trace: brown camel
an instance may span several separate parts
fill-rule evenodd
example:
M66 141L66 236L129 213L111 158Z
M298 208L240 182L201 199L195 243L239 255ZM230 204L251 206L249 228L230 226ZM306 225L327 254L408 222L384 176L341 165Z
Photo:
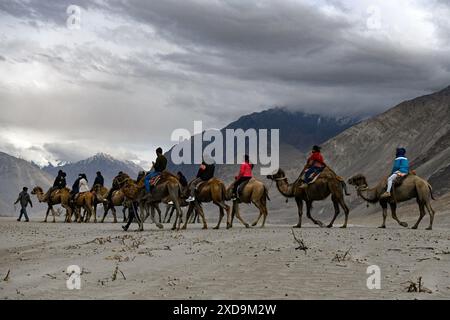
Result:
M434 200L431 185L425 180L413 174L408 175L399 186L394 185L392 197L387 199L380 199L381 195L384 193L387 183L387 178L385 178L381 181L373 188L369 188L365 176L361 174L357 174L349 179L348 183L355 186L358 196L370 203L378 203L381 205L383 213L383 222L380 228L386 228L385 224L387 216L387 205L390 205L392 217L402 226L407 228L408 224L399 220L396 214L397 203L406 201L415 198L418 204L420 215L416 223L411 229L417 229L418 225L425 215L425 206L430 216L430 224L427 230L432 230L433 221L435 212L431 206L431 199Z
M98 222L97 221L97 217L94 213L93 205L94 207L94 200L95 196L94 193L90 192L84 192L77 195L72 203L73 205L73 210L75 214L75 221L78 221L79 223L83 222L83 219L86 223L90 222L92 215L94 215L94 223ZM81 214L81 209L84 209L85 213L85 215L84 220Z
M226 188L223 182L217 178L213 178L200 186L193 202L189 203L188 212L187 210L186 219L182 229L186 229L191 214L195 209L199 214L202 219L203 225L203 229L207 229L207 225L202 206L202 203L212 202L219 207L220 214L218 223L213 229L219 229L222 220L224 216L224 210L227 214L227 229L230 228L230 207L225 203L226 197Z
M72 209L70 205L70 190L66 188L60 190L56 190L51 193L49 197L46 197L44 193L42 188L36 185L30 193L37 196L39 202L43 202L48 204L48 208L46 214L44 222L46 222L50 211L52 211L53 218L53 222L55 222L55 218L56 214L52 206L60 204L66 211L66 215L65 222L71 222L70 218L72 213Z
M246 228L249 228L249 224L244 221L240 214L239 203L244 203L248 204L253 203L259 210L259 215L257 219L252 223L252 226L256 226L262 217L263 219L261 227L264 227L268 213L267 206L267 200L271 200L268 195L268 190L264 184L264 183L260 181L253 177L248 182L244 188L240 192L240 196L235 200L233 202L232 212L231 216L230 229L232 226L233 220L235 216ZM227 188L226 195L226 199L231 200L232 196L232 192L234 183L233 183Z
M277 173L273 175L269 175L268 179L275 181L278 189L281 194L288 198L294 198L297 204L299 220L295 228L301 228L303 211L303 200L306 204L307 216L313 223L323 227L323 223L319 220L314 219L311 214L312 205L313 201L318 201L326 199L331 193L331 200L332 200L335 212L332 220L326 227L331 228L333 224L340 212L340 205L345 212L345 220L341 228L346 228L349 214L349 209L344 200L345 182L340 178L330 169L327 166L313 184L309 184L306 188L301 188L302 180L298 179L293 183L289 184L288 180L283 170L279 169Z
M155 223L158 228L163 228L162 224L154 220L154 210L156 205L169 198L174 204L177 211L177 218L173 226L172 230L179 230L181 226L182 212L180 205L181 199L181 186L177 177L169 172L163 172L157 185L152 187L152 192L147 195L144 184L144 178L142 178L137 182L129 177L122 178L119 184L127 199L139 202L139 209L140 217L137 217L139 225L139 231L143 231L143 225L147 215L148 217L148 211L151 207L152 212L151 217L153 223Z
M109 189L100 185L95 185L92 189L96 196L94 200L94 210L95 216L97 211L97 205L101 203L104 209L104 215L101 221L103 223L110 209L114 219L113 223L117 223L117 216L115 206L123 206L122 212L123 214L123 222L126 222L126 210L131 208L131 204L126 199L124 194L122 190L118 190L114 192L111 197L111 203L108 203L106 198L108 194Z

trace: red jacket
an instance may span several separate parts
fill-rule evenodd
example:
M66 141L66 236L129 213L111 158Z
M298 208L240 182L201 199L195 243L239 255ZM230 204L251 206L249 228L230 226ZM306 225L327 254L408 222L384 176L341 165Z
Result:
M310 166L319 167L323 167L325 166L324 161L324 159L321 153L319 152L313 152L308 159L307 162Z
M252 177L252 169L253 165L249 163L245 162L241 164L239 173L237 177L236 176L236 180L240 179L242 177Z

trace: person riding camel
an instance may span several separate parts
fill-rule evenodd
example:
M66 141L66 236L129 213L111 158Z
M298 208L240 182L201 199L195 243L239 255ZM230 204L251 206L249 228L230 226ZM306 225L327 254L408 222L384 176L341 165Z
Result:
M112 196L114 192L120 189L120 183L126 176L126 174L121 171L120 171L117 176L113 179L112 186L112 187L109 191L106 198L108 203L111 203L112 201Z
M215 167L214 163L209 163L209 164L204 160L203 160L197 173L196 177L190 184L190 195L188 199L186 199L187 202L191 202L195 200L195 195L197 188L200 183L208 181L214 177Z
M103 188L104 184L104 177L103 177L101 172L99 170L96 174L96 176L93 186L98 185L102 186Z
M153 166L149 173L145 176L144 182L147 193L151 193L151 188L150 181L158 176L166 169L167 165L167 160L165 156L163 155L163 151L160 147L156 149L156 151L157 157L155 162L153 162Z
M51 187L45 195L44 197L47 199L51 195L53 191L58 190L64 189L65 188L67 184L66 179L66 173L61 170L60 169L56 178L55 178L53 186Z
M90 190L88 184L88 180L86 174L82 173L84 174L81 174L81 178L79 182L79 193L89 192Z
M244 182L250 180L252 177L252 170L254 166L251 162L250 164L249 156L245 154L244 158L244 162L241 164L240 169L238 176L235 177L235 181L233 186L232 199L232 200L236 200L238 197L237 191L239 186Z
M182 187L187 187L188 185L187 179L186 178L181 171L178 171L177 174L177 176L179 180Z
M398 177L404 176L408 174L409 172L409 161L406 157L406 149L401 147L396 149L396 157L394 161L392 172L387 181L387 188L386 192L381 195L382 200L383 199L388 198L391 196L391 191L394 180Z
M75 200L76 196L79 192L80 186L80 182L82 178L82 174L79 174L77 179L75 181L72 186L71 195L71 199L72 201Z
M326 166L323 157L321 153L321 146L313 145L311 153L307 160L307 162L304 168L301 173L302 180L303 184L301 186L302 188L306 188L313 178L321 172Z

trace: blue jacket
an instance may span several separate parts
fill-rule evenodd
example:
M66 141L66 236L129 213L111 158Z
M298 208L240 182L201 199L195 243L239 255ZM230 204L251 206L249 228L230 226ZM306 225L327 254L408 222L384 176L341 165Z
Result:
M394 162L393 168L392 170L392 174L398 171L402 173L407 174L409 171L409 162L407 158L405 157L397 157Z

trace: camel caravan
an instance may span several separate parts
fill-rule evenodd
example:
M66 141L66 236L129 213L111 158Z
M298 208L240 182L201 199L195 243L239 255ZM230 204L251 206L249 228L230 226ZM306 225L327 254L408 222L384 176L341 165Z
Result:
M60 170L53 186L45 193L42 187L36 186L31 193L48 206L44 222L46 222L51 211L55 223L55 214L54 206L59 205L66 211L65 222L97 222L97 206L102 205L104 209L104 214L101 220L103 224L109 211L113 212L113 222L117 223L116 207L122 207L124 225L123 230L127 231L132 222L137 222L139 231L144 231L144 222L149 218L156 227L162 229L162 222L170 223L175 212L172 230L187 229L188 223L197 221L202 223L204 229L208 228L203 208L204 203L213 203L218 209L219 217L218 222L214 229L218 229L226 216L226 229L232 228L235 217L247 228L251 227L240 215L239 204L252 204L259 210L259 215L251 225L264 227L268 214L267 203L270 199L268 189L264 183L253 176L253 165L246 154L236 179L228 186L214 175L215 167L213 161L203 161L195 178L189 184L181 171L174 175L166 170L167 160L163 154L162 149L158 148L156 152L157 157L150 172L140 172L136 180L125 173L121 172L114 178L111 189L105 188L103 176L98 171L93 187L89 190L87 176L81 173L70 191L66 184L66 174ZM331 196L335 214L326 227L331 228L342 210L344 214L344 222L341 228L346 228L348 224L349 210L344 197L349 195L346 181L326 165L319 146L314 146L305 166L296 180L291 184L281 168L266 178L276 183L277 190L286 198L294 198L297 206L298 222L294 227L301 228L304 204L306 209L306 216L316 225L324 228L324 223L312 216L313 202L324 200ZM419 207L419 218L412 228L416 229L427 211L430 216L430 223L426 230L432 230L434 211L431 206L433 196L430 184L410 170L405 148L397 148L392 172L390 176L381 180L375 187L369 188L365 176L359 173L347 180L348 184L354 186L359 197L369 203L379 203L383 213L383 221L380 228L386 228L387 206L391 209L392 217L403 227L408 227L407 223L399 220L396 214L397 203L415 198ZM160 208L161 203L168 207L163 221ZM184 218L183 209L187 210ZM231 206L226 203L231 201Z

